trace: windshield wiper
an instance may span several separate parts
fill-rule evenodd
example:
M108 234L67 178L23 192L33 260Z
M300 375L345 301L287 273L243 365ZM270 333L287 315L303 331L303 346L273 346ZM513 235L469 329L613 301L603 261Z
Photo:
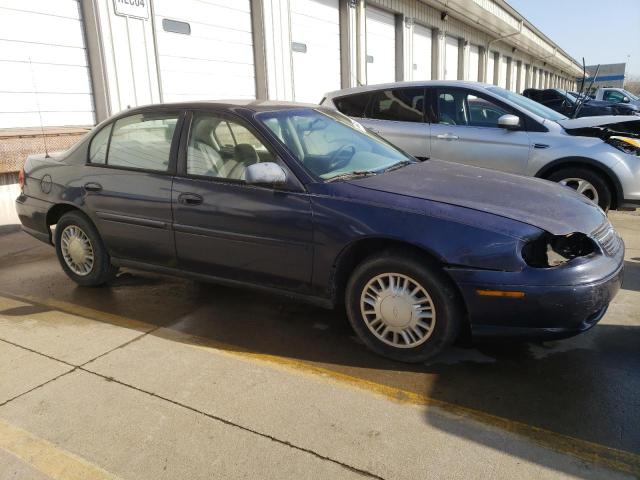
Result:
M385 172L393 171L408 165L411 164L416 163L410 160L403 160L381 171L380 173Z
M348 172L341 174L337 175L326 180L326 182L331 182L339 180L345 180L353 178L364 177L378 174L373 171L354 171L352 172Z

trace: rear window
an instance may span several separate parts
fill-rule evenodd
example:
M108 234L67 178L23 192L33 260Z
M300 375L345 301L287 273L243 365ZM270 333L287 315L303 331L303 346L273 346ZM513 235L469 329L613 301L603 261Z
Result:
M334 103L338 111L348 116L364 118L370 95L369 93L364 93L362 94L357 94L334 99Z
M372 94L371 109L370 118L385 120L408 122L422 122L424 105L425 91L423 88L405 88L401 89L387 90L378 91Z

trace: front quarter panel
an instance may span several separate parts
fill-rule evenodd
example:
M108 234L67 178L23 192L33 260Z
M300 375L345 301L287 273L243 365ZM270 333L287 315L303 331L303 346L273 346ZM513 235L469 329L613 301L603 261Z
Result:
M520 271L524 265L519 255L523 242L543 232L538 228L502 217L452 205L364 189L341 182L333 184L315 184L310 187L314 220L314 243L316 248L313 285L320 293L330 290L332 274L341 253L360 241L373 238L402 242L419 248L446 266L462 266L473 269L483 269L503 271Z

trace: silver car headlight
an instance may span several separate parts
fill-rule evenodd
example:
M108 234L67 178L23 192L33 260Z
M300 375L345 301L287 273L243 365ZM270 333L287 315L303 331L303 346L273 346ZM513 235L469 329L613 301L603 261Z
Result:
M612 136L607 139L607 143L608 143L619 150L623 151L625 153L633 155L640 156L640 138L635 138L623 136Z

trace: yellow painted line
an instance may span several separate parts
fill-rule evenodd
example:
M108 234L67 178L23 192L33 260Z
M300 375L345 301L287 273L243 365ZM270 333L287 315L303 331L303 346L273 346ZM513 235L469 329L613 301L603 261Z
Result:
M609 468L640 476L640 455L580 439L459 405L432 398L426 395L352 376L296 359L251 351L245 348L206 338L175 331L164 327L152 333L156 336L196 347L215 349L221 353L250 361L270 364L284 369L327 379L338 383L384 396L396 402L438 408L449 413L488 425L531 439L542 446L564 454L568 454L587 462L602 465ZM45 305L78 315L105 321L128 328L133 322L143 331L152 330L155 325L53 299L40 300L12 295L13 297Z
M32 434L20 428L0 420L0 448L11 454L45 475L56 480L116 480L120 478L78 456L64 450L47 441Z

